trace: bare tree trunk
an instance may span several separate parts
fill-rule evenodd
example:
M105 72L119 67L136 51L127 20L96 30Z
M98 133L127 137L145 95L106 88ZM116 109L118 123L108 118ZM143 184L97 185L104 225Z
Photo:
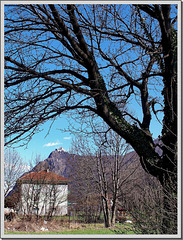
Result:
M104 219L105 225L106 228L111 227L110 214L110 212L108 202L106 198L102 198L102 206L104 215Z
M111 226L110 217L110 213L108 199L108 192L107 185L106 172L105 172L103 164L101 154L101 150L97 159L97 168L99 180L99 185L102 201L102 206L104 217L105 227L107 228Z
M111 225L114 226L115 225L116 211L116 201L114 201L111 208Z

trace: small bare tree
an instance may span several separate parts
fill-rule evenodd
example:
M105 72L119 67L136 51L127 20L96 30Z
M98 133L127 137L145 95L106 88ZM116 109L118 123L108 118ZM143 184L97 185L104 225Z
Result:
M135 161L136 153L134 158L128 154L130 149L128 144L124 143L121 137L111 130L103 129L100 133L94 134L90 139L79 137L77 139L73 144L74 150L79 156L75 161L71 162L72 167L71 176L75 185L75 196L78 192L79 197L84 196L94 195L99 197L100 201L100 210L101 208L104 216L104 221L105 227L109 227L114 225L116 216L117 201L121 194L121 189L125 187L129 179L133 174L136 170L138 166ZM133 166L131 163L127 163L127 160L133 162Z
M71 178L69 201L75 205L75 209L85 222L89 222L99 220L100 216L100 206L101 208L100 200L97 189L96 173L95 162L95 156L91 154L91 149L87 141L85 141L81 136L72 142L72 150L75 154L71 155L70 159L67 161L69 166L67 172L70 180Z
M134 174L138 167L138 165L136 162L137 154L132 154L134 155L129 154L130 148L119 135L112 131L108 130L105 135L105 139L101 135L95 145L99 146L98 151L99 153L96 158L97 171L98 175L98 183L99 189L101 196L103 213L104 213L105 226L109 227L115 224L117 205L119 201L119 197L121 196L121 189L126 188L130 177L131 181L134 181L131 177Z
M4 197L6 197L9 192L13 187L15 184L17 180L25 170L23 167L22 160L22 159L18 153L18 152L13 149L7 149L5 150L4 161Z
M165 194L164 190L160 184L156 179L146 174L145 173L144 184L139 185L138 180L136 183L136 192L132 191L131 196L135 201L131 201L131 215L135 221L134 220L135 232L138 234L163 234L165 227L163 224L163 220L168 220L167 211L163 208L164 200L164 194ZM176 218L176 212L174 211L176 204L177 199L176 196L172 197L167 191L166 196L170 203L169 213L171 213L171 218L169 223L172 231L176 231L176 224L175 226ZM126 200L129 201L129 196L130 194L126 196ZM169 231L169 229L166 230Z

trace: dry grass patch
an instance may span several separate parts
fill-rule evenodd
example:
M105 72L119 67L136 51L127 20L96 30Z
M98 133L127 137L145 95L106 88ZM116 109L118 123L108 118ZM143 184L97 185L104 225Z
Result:
M66 220L61 219L63 218L58 219L54 219L54 218L48 221L41 218L39 219L33 218L29 219L17 217L16 218L11 221L12 222L6 221L4 223L5 233L12 232L17 232L15 233L22 232L30 233L53 232L57 232L73 230L80 230L89 228L90 229L100 229L104 228L104 224L88 224L73 222L70 223Z

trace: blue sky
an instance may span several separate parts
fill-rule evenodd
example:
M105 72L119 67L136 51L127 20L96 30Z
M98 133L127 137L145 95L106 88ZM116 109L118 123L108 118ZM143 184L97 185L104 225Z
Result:
M42 160L46 159L53 150L60 148L58 147L62 147L67 151L69 151L71 147L72 143L72 139L75 138L74 134L73 134L69 132L64 132L59 129L65 130L63 129L65 129L69 126L68 119L68 116L62 115L61 117L56 120L53 124L49 134L47 134L51 123L51 121L47 122L43 125L43 131L40 132L34 135L32 139L28 144L27 146L21 147L16 148L16 150L20 155L25 163L29 164L30 161L34 161L36 155L40 155L41 159ZM150 126L150 129L153 134L153 138L156 139L161 133L161 129L162 127L160 123L156 120L154 116L152 116L152 122ZM140 111L138 104L134 101L132 104L132 109L136 115L141 116ZM74 125L78 125L75 121L69 118L70 121L71 120L71 124Z
M73 137L74 136L69 133L60 131L61 127L63 129L67 127L68 126L68 122L66 118L67 117L63 115L63 116L57 119L53 124L48 134L48 132L51 122L51 121L46 122L43 126L43 130L40 132L34 135L28 145L23 147L16 147L16 150L20 155L23 159L25 163L29 163L31 159L33 162L34 160L36 155L40 155L41 159L42 160L46 159L52 151L53 151L57 148L62 147L68 152L71 145L71 142Z
M42 126L43 130L43 131L38 133L34 135L32 139L28 144L27 146L19 148L16 148L16 149L25 162L30 162L28 161L34 158L35 158L36 154L40 154L41 156L41 160L43 160L48 157L51 151L55 150L56 148L63 147L68 152L71 147L72 140L75 136L68 132L64 132L60 131L60 129L64 130L63 129L68 127L68 119L67 115L63 115L59 118L57 118L53 124L53 125L48 135L47 134L51 122L46 123ZM156 139L161 133L161 129L162 127L160 123L155 119L154 115L152 115L152 122L150 126L151 133L153 134L153 138ZM142 114L142 110L134 100L132 100L130 107L130 109L134 114L141 121ZM74 125L75 121L70 119L72 124ZM48 66L45 67L51 68L53 66L51 65ZM161 117L160 122L162 119L162 114ZM55 45L53 45L58 47L60 46ZM72 115L72 112L69 113ZM107 76L107 71L106 74ZM159 90L160 92L160 87Z

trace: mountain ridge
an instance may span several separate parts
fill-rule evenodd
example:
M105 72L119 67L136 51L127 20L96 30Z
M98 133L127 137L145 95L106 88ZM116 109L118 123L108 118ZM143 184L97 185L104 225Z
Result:
M69 174L71 174L74 167L74 163L78 158L83 157L76 154L72 154L68 152L66 152L61 146L60 148L53 150L45 160L41 161L37 164L30 170L21 175L20 178L31 172L38 172L47 169L57 174L66 178L69 178ZM136 152L134 151L130 151L132 152L127 153L124 158L124 162L126 166L134 161L134 162L138 160L140 165L139 157L138 157ZM157 144L155 151L161 156L162 155L161 144L157 139L154 143ZM11 191L10 191L6 197L6 198L12 195L16 191L18 187L17 182ZM110 156L111 162L114 156Z

